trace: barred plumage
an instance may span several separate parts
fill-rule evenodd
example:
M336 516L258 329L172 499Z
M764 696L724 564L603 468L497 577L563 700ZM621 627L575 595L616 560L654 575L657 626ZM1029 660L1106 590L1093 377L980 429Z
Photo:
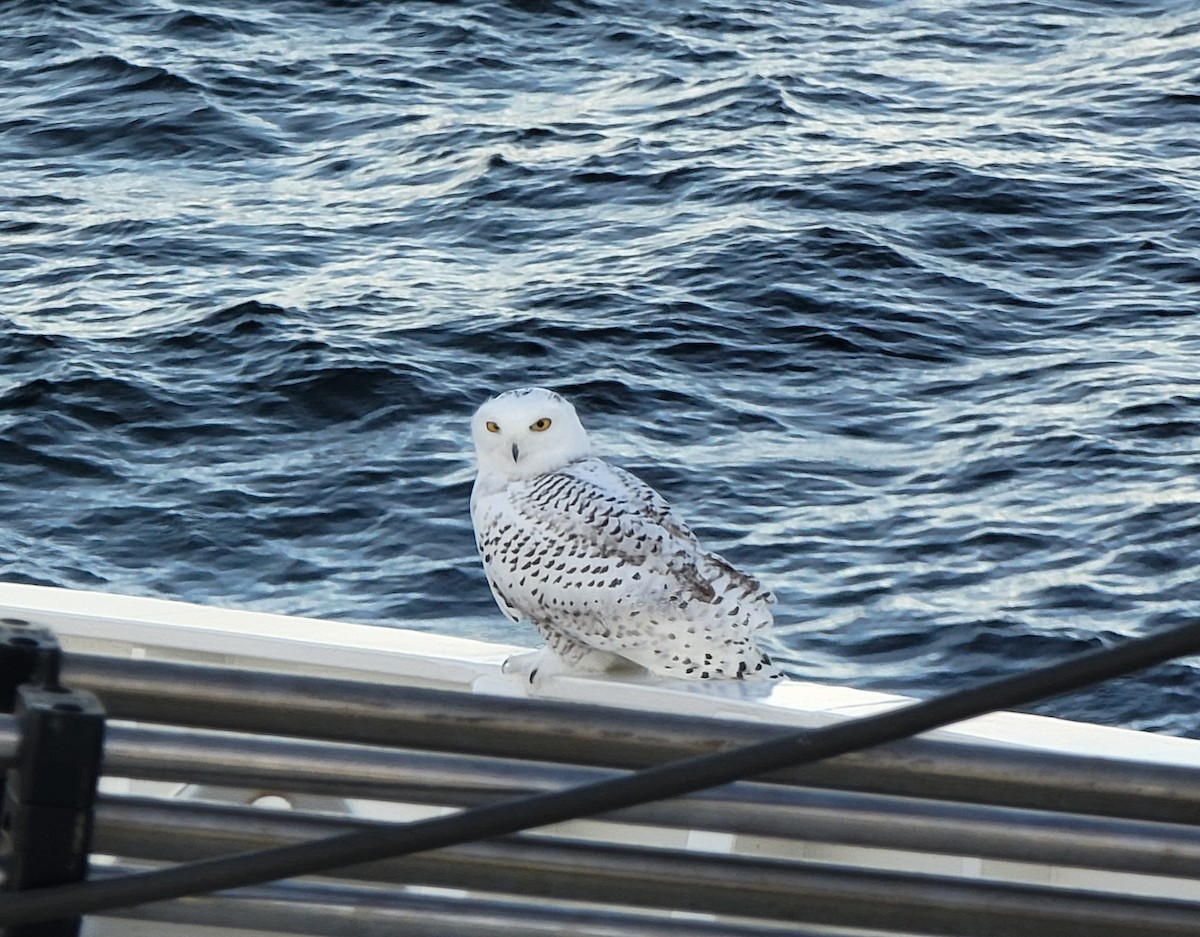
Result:
M569 403L548 391L533 389L499 395L479 409L473 426L480 465L472 499L472 516L483 565L498 605L512 620L528 619L544 637L551 652L571 669L606 670L627 660L659 675L706 679L776 675L769 659L756 644L755 635L771 623L771 595L754 578L739 571L720 556L704 550L693 533L657 492L630 473L591 456L585 433Z

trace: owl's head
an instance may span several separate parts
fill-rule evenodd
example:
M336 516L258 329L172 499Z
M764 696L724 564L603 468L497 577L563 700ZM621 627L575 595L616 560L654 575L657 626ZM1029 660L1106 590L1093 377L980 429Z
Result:
M488 400L475 412L472 423L472 433L478 459L480 474L492 474L511 480L531 477L555 470L590 455L590 444L573 406L557 394L542 388L524 388L503 393Z

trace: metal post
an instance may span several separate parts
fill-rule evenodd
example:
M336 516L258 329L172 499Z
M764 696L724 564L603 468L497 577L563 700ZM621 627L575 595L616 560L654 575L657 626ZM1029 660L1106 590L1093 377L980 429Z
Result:
M47 628L33 625L23 619L3 618L0 622L0 712L13 713L17 687L28 682L44 686L57 684L61 658L60 648L52 632Z
M17 618L1 618L0 623L0 713L9 714L14 711L17 688L26 683L42 686L57 685L61 661L61 651L54 634L48 629ZM4 800L5 775L0 772L0 804Z
M0 822L0 850L7 862L6 891L16 891L80 881L85 877L92 832L93 810L103 748L104 709L90 692L26 685L16 688L16 712L22 736L15 765L9 770ZM81 919L76 917L10 927L4 930L5 937L77 937Z

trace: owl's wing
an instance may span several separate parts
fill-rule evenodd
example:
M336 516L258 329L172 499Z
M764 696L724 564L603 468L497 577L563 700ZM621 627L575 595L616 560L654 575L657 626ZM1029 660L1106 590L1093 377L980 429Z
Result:
M758 580L733 566L720 555L704 550L697 537L686 523L664 498L652 487L633 474L617 466L608 465L600 460L591 460L599 463L604 471L619 481L626 498L638 505L639 513L653 520L655 524L672 535L676 543L686 546L704 569L704 578L710 588L702 590L707 593L712 586L733 587L747 595L756 594L769 603L774 603L774 597L762 587Z
M751 636L771 623L770 596L757 581L701 547L693 533L658 493L634 476L597 459L588 459L479 498L475 512L477 537L492 589L504 613L527 618L539 629L553 650L569 658L587 647L629 659L659 674L737 677L762 673L771 663L754 644Z
M633 474L593 457L573 464L562 471L538 478L531 486L526 507L539 527L550 529L595 556L611 558L627 568L672 580L675 587L669 591L674 601L714 602L720 592L732 586L747 594L761 592L759 582L735 569L718 555L705 551L690 528L659 493Z
M582 472L589 474L597 474L600 486L616 488L621 499L635 506L639 514L645 516L680 540L699 548L698 540L687 524L656 490L636 476L626 470L598 460L587 460L598 464L594 466L586 463L581 464Z

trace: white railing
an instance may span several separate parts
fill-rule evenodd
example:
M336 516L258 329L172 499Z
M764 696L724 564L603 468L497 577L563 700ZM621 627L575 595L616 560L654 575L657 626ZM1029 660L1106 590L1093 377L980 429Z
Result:
M334 933L351 918L368 933L723 935L818 934L828 925L909 934L1194 934L1200 915L1200 742L1000 713L893 745L602 817L274 886L145 906L123 915L189 925L188 934L234 926L276 933ZM53 627L66 648L62 682L97 693L111 716L94 846L114 868L195 860L311 839L355 825L391 822L584 783L631 768L768 737L785 725L820 725L896 703L893 697L790 683L761 698L712 689L563 678L547 688L564 699L528 698L523 685L498 671L511 648L409 632L0 584L0 615ZM88 919L94 935L127 927L115 917ZM12 757L13 727L0 720L0 758ZM268 796L294 810L251 806Z

